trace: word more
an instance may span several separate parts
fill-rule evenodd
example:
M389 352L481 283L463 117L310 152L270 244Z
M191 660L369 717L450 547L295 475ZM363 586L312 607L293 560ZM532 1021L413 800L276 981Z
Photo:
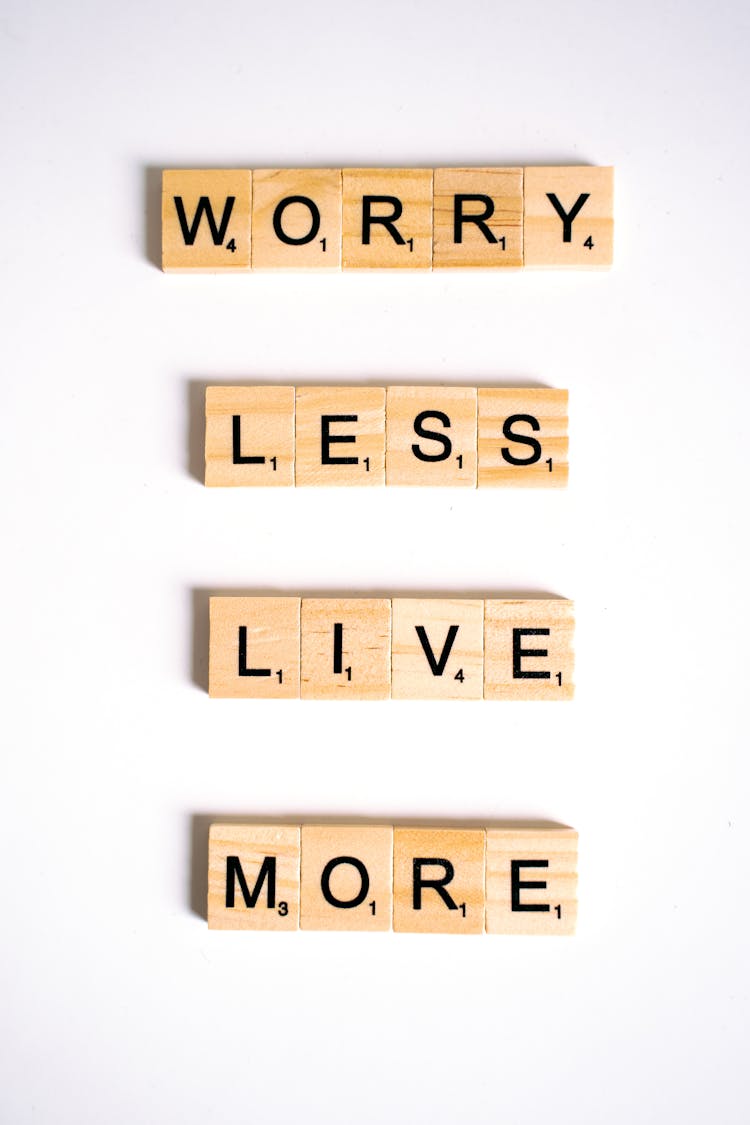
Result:
M335 930L416 932L420 933L572 935L575 931L577 916L577 832L564 826L455 827L446 825L425 827L364 824L233 824L212 824L209 835L208 880L208 926L215 930Z

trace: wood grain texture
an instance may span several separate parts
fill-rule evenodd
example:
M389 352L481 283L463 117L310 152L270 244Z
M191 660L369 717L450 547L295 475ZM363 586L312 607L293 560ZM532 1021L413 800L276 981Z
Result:
M520 268L523 264L523 168L439 168L434 170L433 268ZM481 222L471 221L472 216L481 218Z
M575 933L577 918L577 861L578 833L568 828L540 829L488 829L486 845L486 932L493 934L571 935ZM525 885L530 883L546 884L536 887Z
M340 169L265 169L253 171L252 243L252 269L302 269L337 270L341 268L342 212L342 174ZM275 230L274 220L281 231L292 243L285 242Z
M210 603L209 676L209 696L217 698L277 699L298 698L300 693L300 597L211 597Z
M485 833L483 829L464 829L395 827L394 832L394 891L393 928L397 932L479 934L484 931L485 894ZM431 881L441 881L442 893L437 887L420 885Z
M249 270L251 263L251 172L247 170L164 170L162 178L162 269L168 272L240 272Z
M392 602L392 699L481 699L483 675L483 625L484 603L479 599L416 599L394 598Z
M524 169L524 256L526 266L592 268L611 266L613 259L614 205L613 200L614 169L610 167L528 167ZM560 211L571 219L565 222ZM555 196L557 206L550 196Z
M488 599L485 603L484 699L503 700L565 701L573 698L573 641L574 623L573 602L561 599ZM541 655L530 655L530 649Z
M568 391L545 388L478 388L478 487L564 487L568 480Z
M205 482L207 486L290 486L294 484L294 448L295 388L290 386L229 387L212 386L206 389ZM263 463L234 463L234 432L239 429L239 453L242 458L263 457Z
M471 387L390 386L386 392L386 483L390 485L475 487L477 459L477 390Z
M392 909L392 874L393 830L391 826L305 825L301 831L302 862L301 873L301 928L309 930L386 931L391 929Z
M387 699L390 695L391 667L391 604L389 599L334 599L304 598L301 610L301 695L303 699L339 699L368 700Z
M299 925L300 881L300 827L295 826L212 824L209 834L208 880L208 925L210 929L296 931ZM234 900L232 906L227 903L228 895Z
M390 268L430 269L432 261L432 208L433 174L432 169L343 169L343 244L342 261L344 269ZM393 219L391 228L379 222L367 223L368 205L365 197L382 197L378 202L374 198L369 205L369 213L373 218L382 217ZM369 232L369 244L364 244Z
M296 485L301 486L376 486L385 484L385 388L341 386L337 387L298 387L296 394ZM323 463L326 456L334 463ZM340 463L351 459L354 463Z

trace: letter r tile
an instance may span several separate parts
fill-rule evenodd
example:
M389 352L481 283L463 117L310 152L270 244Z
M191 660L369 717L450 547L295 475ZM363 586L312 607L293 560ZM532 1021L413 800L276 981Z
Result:
M434 171L434 235L433 268L450 267L498 268L523 266L523 170L519 168L441 168Z
M432 169L343 169L343 268L379 268L430 269L432 260L433 213L433 174Z
M480 829L423 828L396 827L394 831L394 931L401 932L480 934L484 932L485 886L485 831Z

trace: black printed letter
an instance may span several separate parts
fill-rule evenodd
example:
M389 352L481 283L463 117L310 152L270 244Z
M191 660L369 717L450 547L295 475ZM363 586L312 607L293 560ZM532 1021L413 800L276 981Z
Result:
M540 868L546 868L550 865L547 860L511 860L511 908L513 912L524 911L549 912L550 908L549 904L520 903L520 892L521 888L536 889L545 889L547 885L546 881L521 881L519 877L521 867Z
M233 415L233 464L237 465L242 464L265 464L265 456L243 456L241 453L241 415Z
M322 872L321 881L321 888L324 898L330 905L342 909L355 908L365 901L370 885L368 872L364 864L358 858L347 856L339 856L329 861ZM361 887L353 899L349 900L340 900L332 894L330 886L331 873L341 864L347 864L353 866L360 875Z
M371 226L377 223L383 225L396 243L404 246L405 240L394 224L402 216L403 206L398 197L388 196L364 195L362 202L362 239L363 245L370 245ZM372 215L371 210L372 204L390 204L393 212L387 216L380 216Z
M541 635L549 635L550 631L548 628L533 628L529 629L513 628L513 644L512 648L513 658L513 679L550 679L550 671L540 671L522 670L521 661L522 656L545 657L549 654L547 649L521 649L521 640L522 636Z
M454 867L450 860L439 858L413 858L413 910L422 910L422 889L429 887L436 891L450 910L457 910L458 906L445 889L446 885L451 882L454 876ZM423 879L421 869L425 866L442 866L445 873L442 878L430 879Z
M412 451L418 460L426 462L439 462L448 458L452 450L452 444L448 436L439 432L423 429L423 421L433 418L447 428L451 426L450 418L442 411L421 411L414 420L414 430L418 437L422 437L439 442L443 448L442 452L431 454L424 453L417 444L412 444Z
M494 214L494 203L490 196L479 194L455 194L454 199L454 243L462 244L462 229L464 223L475 223L487 241L495 244L497 240L485 222ZM481 213L471 214L463 214L463 202L476 202L484 204L484 209Z
M239 676L262 677L271 677L271 668L247 668L247 626L239 626L239 642L238 646L239 650L238 671Z
M189 246L194 245L202 216L205 212L210 231L215 245L221 245L224 239L236 197L232 196L227 197L220 225L217 228L210 200L207 196L200 196L192 225L189 226L184 208L182 197L174 196L174 201L185 244Z
M279 240L288 245L303 245L313 241L319 232L321 220L319 209L312 200L304 196L297 195L287 197L280 201L276 207L273 216L273 225L274 231ZM310 210L311 224L308 234L297 238L287 235L283 230L281 221L283 213L287 206L296 203L302 204Z
M525 414L515 414L506 419L503 426L503 435L507 440L526 445L532 449L532 453L527 457L517 457L506 447L501 448L501 455L506 462L513 465L531 465L540 460L542 451L541 443L529 435L519 434L513 431L512 427L515 422L522 422L527 424L535 431L540 431L540 424L535 417Z
M322 465L341 464L358 464L358 457L331 457L329 450L330 445L334 443L353 443L357 440L355 435L330 435L330 426L331 422L358 422L358 415L322 415L321 420L321 461Z
M547 193L547 197L550 201L563 223L563 242L568 243L572 241L572 223L589 197L589 193L582 193L579 197L569 213L565 212L556 195L552 193Z
M459 625L450 625L447 635L439 660L436 660L424 626L414 626L418 636L432 672L434 676L442 676L459 629Z
M255 908L264 881L268 879L267 906L271 909L275 908L276 856L264 856L252 893L250 892L238 856L227 856L226 867L226 908L233 908L235 901L235 878L239 885L246 908Z

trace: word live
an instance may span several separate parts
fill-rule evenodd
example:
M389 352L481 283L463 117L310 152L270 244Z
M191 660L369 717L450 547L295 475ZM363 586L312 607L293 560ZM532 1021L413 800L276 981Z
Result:
M207 486L371 486L386 485L489 487L562 487L568 482L568 394L564 389L422 386L264 386L211 386L206 389L205 482Z
M515 599L248 597L217 596L210 598L209 694L216 698L355 700L409 699L518 700L570 700L573 696L573 603L561 598Z
M516 934L569 935L575 933L577 914L577 832L565 826L427 827L362 824L298 825L212 824L209 835L207 924L213 929L252 930L340 930L472 934Z
M162 264L164 271L197 271L406 269L542 267L609 267L613 256L613 168L574 165L569 167L388 168L227 170L164 170L162 181Z

